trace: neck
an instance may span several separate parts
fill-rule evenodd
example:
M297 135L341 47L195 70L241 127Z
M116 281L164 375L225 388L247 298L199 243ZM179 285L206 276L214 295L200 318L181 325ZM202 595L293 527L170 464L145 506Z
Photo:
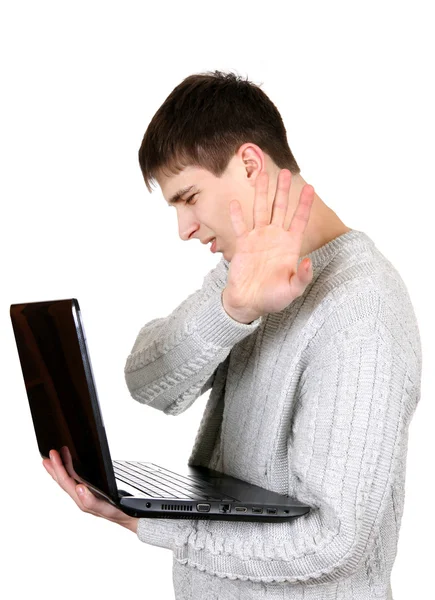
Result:
M333 239L351 230L351 229L344 224L334 211L325 204L315 192L314 197L314 201L311 208L309 219L304 235L301 250L301 256L304 256L319 248ZM292 177L289 199L289 209L285 221L285 226L288 228L299 201L300 194L303 188L307 183L300 174Z

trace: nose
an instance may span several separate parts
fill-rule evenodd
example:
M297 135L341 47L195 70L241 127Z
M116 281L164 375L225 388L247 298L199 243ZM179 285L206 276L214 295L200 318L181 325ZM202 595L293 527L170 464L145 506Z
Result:
M197 231L199 227L199 223L195 223L187 224L186 221L187 220L179 219L178 225L180 238L184 241L191 239L192 235Z

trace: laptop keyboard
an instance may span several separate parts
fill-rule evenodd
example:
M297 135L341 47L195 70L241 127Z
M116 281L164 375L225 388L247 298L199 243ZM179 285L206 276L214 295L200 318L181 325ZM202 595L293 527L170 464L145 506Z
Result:
M191 476L187 477L163 468L159 466L154 468L147 464L135 461L118 461L113 461L115 477L119 480L124 482L137 489L149 497L183 499L202 499L211 501L232 500L236 500L227 494L216 497L216 490L212 488L202 481Z

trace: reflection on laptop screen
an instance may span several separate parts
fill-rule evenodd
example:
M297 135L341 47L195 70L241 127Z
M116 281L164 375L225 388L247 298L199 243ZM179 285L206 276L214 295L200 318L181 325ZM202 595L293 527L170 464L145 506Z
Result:
M40 453L48 458L50 449L58 449L70 475L78 479L77 474L86 482L91 482L111 498L116 492L115 480L108 475L104 465L110 457L92 374L92 368L87 353L83 327L79 319L80 313L78 302L73 299L11 305L10 313Z

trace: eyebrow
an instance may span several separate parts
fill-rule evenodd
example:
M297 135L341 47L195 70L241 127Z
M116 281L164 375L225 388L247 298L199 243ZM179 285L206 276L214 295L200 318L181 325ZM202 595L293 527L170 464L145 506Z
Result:
M196 188L195 184L182 188L175 193L170 199L168 203L170 205L177 204L175 203L180 202L183 196L190 191Z

